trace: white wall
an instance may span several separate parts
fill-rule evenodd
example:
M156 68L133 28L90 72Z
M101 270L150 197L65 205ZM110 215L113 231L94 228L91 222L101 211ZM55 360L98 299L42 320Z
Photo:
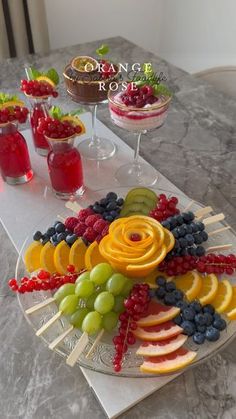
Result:
M221 65L236 65L236 0L86 0L45 0L49 30L50 44L52 49L75 44L92 41L112 36L120 35L157 54L174 64L191 72L199 71L209 67Z

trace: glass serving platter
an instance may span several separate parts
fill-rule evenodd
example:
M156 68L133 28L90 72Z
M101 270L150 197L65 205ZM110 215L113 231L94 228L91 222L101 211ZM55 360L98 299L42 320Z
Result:
M142 363L142 357L136 356L136 351L140 343L130 346L128 351L125 355L122 369L120 373L115 373L113 369L112 360L114 353L114 348L112 339L116 332L111 333L105 333L89 359L85 357L95 338L91 337L87 346L82 354L77 361L80 366L99 372L116 376L143 378L153 377L153 374L145 374L140 371L139 367ZM45 308L30 315L25 315L25 310L53 295L50 291L38 291L33 293L18 294L18 300L25 317L28 322L35 331L48 321L58 310L57 305L53 303ZM206 342L202 345L196 345L190 337L184 346L192 350L197 351L197 356L192 364L180 371L184 371L199 364L207 360L214 355L233 339L236 334L236 321L232 321L227 323L227 328L221 333L220 338L217 342ZM23 245L16 266L16 278L18 279L27 274L23 260L23 256L26 249L32 240L33 233L37 230L45 231L57 218L57 214L51 213L44 217L40 222L28 236ZM57 337L70 327L68 319L64 316L56 322L40 337L47 346ZM232 243L232 247L228 253L236 253L236 233L230 229L210 237L206 245L209 246ZM54 349L59 354L65 358L68 356L76 344L82 333L78 329L74 329L71 334L67 336L63 342ZM101 189L96 191L87 191L78 203L84 208L105 196L110 190ZM182 211L190 203L191 199L185 195L167 191L156 188L152 188L157 194L164 193L168 196L177 196L179 200L178 206ZM117 187L113 190L121 197L125 197L130 188L126 187ZM226 221L222 221L207 227L207 232L212 231L227 225ZM194 212L204 206L200 203L194 202L190 209ZM72 215L71 211L66 208L60 216L65 217ZM229 276L231 283L236 285L236 278ZM226 274L223 278L227 278Z

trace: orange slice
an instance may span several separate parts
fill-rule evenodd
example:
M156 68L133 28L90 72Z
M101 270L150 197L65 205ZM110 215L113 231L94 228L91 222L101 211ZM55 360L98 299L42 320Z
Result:
M61 118L62 122L63 121L71 122L73 125L80 126L81 128L81 132L78 134L80 135L84 134L86 131L85 125L83 123L80 119L79 117L71 115L67 115Z
M198 297L199 293L201 292L202 284L203 281L201 276L195 271L191 271L183 275L178 276L173 279L175 283L177 288L178 288L183 291L188 301L191 301Z
M90 244L86 251L85 256L85 266L87 270L91 270L92 268L98 264L103 262L107 262L107 261L101 254L99 250L99 246L97 242L95 241L91 244Z
M161 304L152 300L149 304L146 317L140 319L137 323L138 327L154 326L168 321L171 320L179 314L180 310L180 309L176 307L172 307Z
M164 374L177 371L185 367L193 362L197 355L197 353L193 351L190 351L184 348L181 348L167 355L162 356L152 357L146 358L144 362L140 367L140 369L142 372L158 374Z
M219 281L217 293L214 299L211 303L214 307L215 309L218 313L222 313L227 310L230 304L233 297L233 290L232 286L228 280L224 279L225 280Z
M54 262L54 258L55 246L54 246L49 242L47 242L43 247L40 254L40 267L51 273L53 273L57 270L56 269Z
M54 254L54 262L57 272L59 272L61 274L66 274L67 272L67 267L69 263L69 260L70 248L64 240L57 245Z
M168 230L164 228L163 231L164 229L164 242L163 242L166 247L166 249L167 253L171 251L173 248L175 244L175 239L172 233Z
M141 340L146 341L159 341L171 338L175 336L180 334L183 330L181 327L177 325L170 321L169 321L162 324L153 326L143 327L144 328L139 327L135 330L133 332L134 335Z
M40 258L41 250L43 249L43 245L38 241L33 241L28 247L24 255L24 261L26 268L28 272L32 272L40 268Z
M17 100L13 101L8 101L2 104L0 104L0 109L5 109L5 108L18 106L21 107L25 106L23 101Z
M214 299L217 293L218 287L218 279L215 274L210 274L208 275L203 277L202 286L200 293L198 294L198 298L201 304L203 305L210 304Z
M232 299L228 307L227 308L227 315L230 320L235 320L236 318L236 287L235 285L232 289L233 293Z
M38 81L40 81L45 82L49 84L53 87L55 87L55 84L49 77L45 76L40 76L35 79Z
M85 255L87 250L87 246L86 246L81 238L80 238L75 241L70 249L69 258L69 264L75 265L76 271L80 272L79 271L85 268Z
M167 252L166 251L166 247L163 245L161 248L157 249L157 250L152 257L150 261L150 258L146 264L139 264L135 265L129 264L127 267L127 271L131 271L135 269L135 270L140 271L145 271L145 269L155 268L165 257Z
M138 349L136 353L138 355L149 357L160 356L168 354L173 352L180 348L186 341L188 337L186 335L180 334L174 337L174 338L158 342L146 342L141 345Z

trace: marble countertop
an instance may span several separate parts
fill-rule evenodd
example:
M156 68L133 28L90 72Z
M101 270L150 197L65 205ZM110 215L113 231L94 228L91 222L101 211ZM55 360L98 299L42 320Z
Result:
M141 143L141 155L193 199L212 205L217 210L223 210L227 216L227 220L235 229L236 225L235 209L236 205L236 173L235 169L236 155L236 101L218 92L206 83L167 63L156 56L119 37L61 49L44 56L38 55L27 57L23 59L9 59L0 64L0 91L16 92L20 79L24 77L24 66L30 64L43 69L53 66L61 73L65 65L73 56L81 54L90 55L103 41L110 45L113 57L122 62L152 62L155 68L167 75L168 84L174 95L168 118L164 126L155 133L148 134L148 138ZM13 276L17 255L2 226L0 226L0 264L2 280L0 286L0 338L1 344L0 355L0 419L69 419L76 418L99 419L105 416L78 367L71 370L58 355L51 352L36 338L23 317L15 296L8 290L6 279ZM228 419L236 417L236 385L234 379L236 375L236 342L234 341L220 354L198 367L187 372L124 414L122 418L163 418L190 419L221 418ZM106 106L101 106L98 112L99 119L108 126L127 143L132 146L133 137L111 124ZM65 109L72 106L61 83L60 88L60 99Z

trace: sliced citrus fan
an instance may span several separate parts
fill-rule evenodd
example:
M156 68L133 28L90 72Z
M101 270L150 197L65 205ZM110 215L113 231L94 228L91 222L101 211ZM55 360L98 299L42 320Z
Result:
M190 301L194 300L199 294L201 290L203 281L201 276L195 271L191 271L183 275L181 275L175 278L171 278L175 283L177 288L181 290L185 293L186 298Z
M40 254L43 247L43 245L39 242L37 241L33 241L28 247L24 255L24 260L26 268L28 272L32 272L40 268Z
M227 311L226 313L229 319L231 320L235 320L236 318L236 286L232 288L233 294L231 301L228 307L227 306Z
M84 134L86 131L85 126L82 121L78 117L70 115L67 115L63 117L62 116L61 121L65 122L66 121L71 123L76 126L80 126L81 128L81 130L80 135Z
M193 351L190 351L184 348L180 348L174 352L164 356L150 357L145 359L144 363L140 366L140 370L144 372L159 374L164 374L174 372L185 367L190 364L194 360L197 355L197 353Z
M8 101L4 103L0 104L0 110L11 107L13 107L17 106L22 107L24 106L24 102L19 100L16 100L12 101Z
M78 238L73 244L70 250L69 259L69 264L71 264L74 266L75 266L77 272L85 268L85 255L87 250L87 246L86 246L81 238Z
M54 262L54 258L55 246L54 246L49 242L47 242L43 247L40 254L40 267L47 271L51 273L55 272L56 270Z
M55 87L55 84L49 77L45 76L40 76L35 79L38 81L45 82L49 84L53 87Z
M202 287L200 293L197 297L202 305L210 304L214 299L217 293L218 287L218 279L215 274L210 274L208 275L203 277Z
M180 308L167 306L156 302L152 300L149 304L147 313L146 317L140 319L137 323L138 327L154 326L165 322L171 320L179 314L180 310Z
M144 341L159 341L171 338L181 333L183 330L182 328L170 321L169 321L159 325L146 327L143 328L139 327L137 329L133 331L133 333L136 337L137 338Z
M107 262L107 260L100 254L99 250L99 246L97 242L95 241L91 244L90 244L86 251L85 256L85 266L87 270L91 270L92 268L98 264L103 262Z
M231 302L233 295L233 290L232 286L228 280L224 279L225 280L219 281L217 293L214 299L211 303L214 307L215 309L218 313L222 313L226 311Z
M188 336L187 335L179 334L171 339L165 340L158 342L146 342L141 345L138 349L136 353L137 355L144 356L152 357L164 355L171 353L175 351L181 347L185 343L188 338Z
M66 274L67 272L67 267L69 263L69 260L70 248L64 240L63 240L56 246L54 254L54 261L57 272L58 272L61 274Z

